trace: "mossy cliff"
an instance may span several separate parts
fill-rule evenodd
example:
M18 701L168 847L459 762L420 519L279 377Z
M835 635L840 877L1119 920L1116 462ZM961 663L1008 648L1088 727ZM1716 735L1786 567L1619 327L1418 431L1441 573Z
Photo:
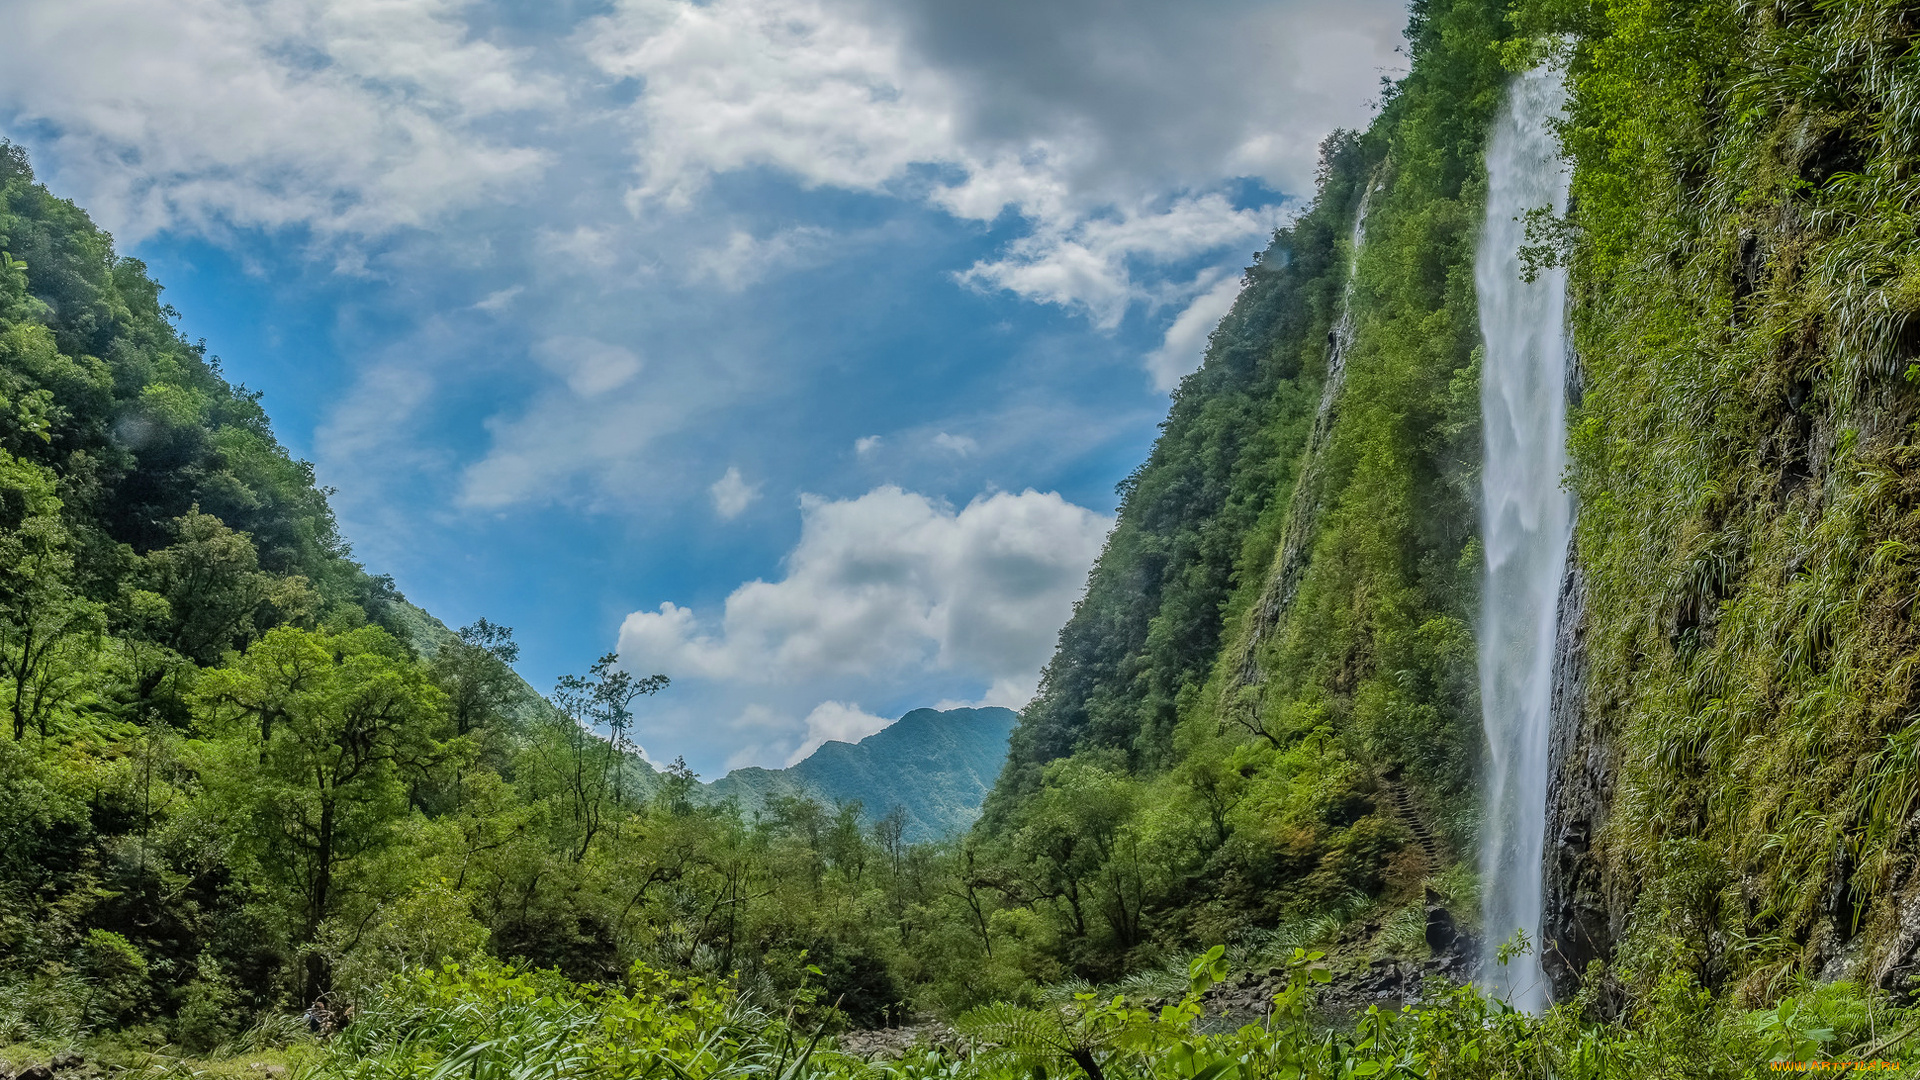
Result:
M1673 965L1755 1001L1777 994L1793 975L1847 977L1905 991L1920 933L1920 874L1915 874L1916 744L1916 572L1920 567L1920 454L1915 442L1920 253L1914 215L1920 147L1920 8L1892 3L1542 4L1540 29L1571 34L1571 116L1564 135L1575 160L1573 227L1566 234L1584 398L1572 422L1578 558L1585 574L1584 696L1567 714L1560 832L1549 836L1550 860L1574 875L1554 916L1580 944L1572 959L1613 956L1626 987Z
M1319 198L1255 265L1203 368L1181 388L1154 455L1124 487L1120 524L1021 728L980 832L1046 889L1088 889L1104 919L1067 920L1065 953L1095 971L1168 944L1414 900L1423 883L1470 907L1470 886L1446 867L1474 863L1481 736L1472 629L1477 612L1478 344L1471 264L1483 203L1482 141L1512 71L1539 62L1565 65L1571 98L1562 135L1574 174L1568 217L1535 221L1535 258L1569 265L1577 389L1569 430L1579 522L1562 615L1544 956L1564 997L1598 959L1593 999L1608 1008L1675 975L1757 1004L1806 977L1853 979L1904 992L1920 945L1915 593L1920 584L1920 229L1920 5L1892 3L1458 2L1413 5L1411 67L1368 132L1330 140ZM1133 793L1098 855L1048 845L1048 796L1106 784ZM1347 369L1329 410L1318 407L1335 356ZM1365 192L1364 241L1351 244Z

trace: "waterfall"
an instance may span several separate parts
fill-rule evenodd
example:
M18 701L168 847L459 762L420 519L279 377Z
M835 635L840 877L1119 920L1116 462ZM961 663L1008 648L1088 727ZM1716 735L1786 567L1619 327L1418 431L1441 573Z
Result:
M1369 178L1364 185L1350 232L1347 271L1343 290L1339 316L1331 333L1327 373L1316 415L1316 428L1329 426L1336 402L1344 385L1345 368L1356 325L1354 298L1357 283L1359 259L1365 238L1365 228L1372 191L1372 182Z
M1339 315L1329 335L1326 376L1314 421L1302 453L1302 464L1291 496L1287 527L1255 607L1236 662L1231 669L1221 697L1225 710L1257 715L1258 705L1241 699L1238 692L1244 687L1261 685L1266 681L1259 664L1260 648L1277 628L1285 612L1290 609L1305 573L1322 503L1321 481L1323 449L1330 438L1344 384L1347 361L1356 330L1355 292L1373 181L1365 180L1351 228L1346 276Z
M1531 283L1522 278L1527 212L1550 206L1556 215L1565 214L1569 179L1549 122L1565 104L1562 72L1544 66L1518 77L1493 131L1487 154L1487 212L1476 255L1475 278L1485 348L1481 376L1484 447L1482 531L1486 562L1478 645L1483 720L1490 750L1482 866L1485 961L1481 981L1516 1007L1538 1012L1550 998L1539 961L1551 684L1557 601L1572 526L1573 502L1561 483L1566 460L1566 272L1558 266L1542 268ZM1493 963L1495 951L1517 928L1525 930L1536 951L1511 960L1504 969Z

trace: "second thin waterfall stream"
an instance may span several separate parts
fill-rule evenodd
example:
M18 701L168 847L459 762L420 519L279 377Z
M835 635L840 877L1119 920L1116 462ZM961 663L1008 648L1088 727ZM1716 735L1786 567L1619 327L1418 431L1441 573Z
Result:
M1486 563L1478 638L1483 720L1490 749L1481 863L1485 949L1481 983L1519 1008L1538 1013L1550 998L1539 962L1551 679L1558 593L1572 527L1574 507L1562 481L1566 460L1566 272L1553 260L1528 278L1524 256L1529 212L1549 208L1558 217L1566 212L1569 179L1550 123L1565 103L1561 72L1545 66L1518 77L1494 127L1487 152L1487 212L1476 256L1475 276L1484 349L1481 384L1484 450L1482 532ZM1499 966L1494 955L1515 930L1524 930L1534 950Z

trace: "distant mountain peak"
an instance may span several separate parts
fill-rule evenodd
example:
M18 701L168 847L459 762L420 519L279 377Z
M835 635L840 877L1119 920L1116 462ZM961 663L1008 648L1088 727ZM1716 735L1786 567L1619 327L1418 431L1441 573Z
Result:
M899 805L909 817L905 838L915 842L933 841L966 830L978 816L985 795L1000 774L1017 713L1005 707L912 710L890 725L853 743L830 740L793 766L783 769L741 768L704 787L710 799L735 799L748 813L759 808L774 794L803 793L831 803L860 800L867 820L874 821Z

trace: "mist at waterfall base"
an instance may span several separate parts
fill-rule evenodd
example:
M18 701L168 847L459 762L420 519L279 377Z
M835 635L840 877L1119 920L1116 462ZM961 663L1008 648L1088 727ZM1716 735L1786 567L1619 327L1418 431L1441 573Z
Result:
M1524 279L1527 212L1549 207L1558 216L1566 211L1568 179L1550 123L1565 104L1560 71L1543 66L1517 78L1489 142L1487 214L1476 255L1475 279L1485 349L1481 377L1484 446L1482 531L1486 564L1478 638L1483 717L1489 748L1486 815L1481 857L1485 954L1480 982L1516 1007L1538 1013L1550 1000L1539 960L1550 694L1557 598L1572 527L1573 506L1561 482L1566 463L1566 272L1557 265L1540 267L1531 281ZM1495 960L1501 944L1522 928L1534 948L1501 966Z

